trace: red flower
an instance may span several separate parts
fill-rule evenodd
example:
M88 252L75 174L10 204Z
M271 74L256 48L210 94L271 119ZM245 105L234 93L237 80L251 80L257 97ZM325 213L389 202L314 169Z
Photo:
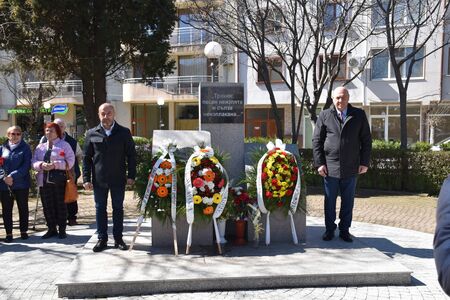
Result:
M289 196L291 196L293 193L293 191L289 189L289 190L286 191L286 195Z
M223 178L222 178L218 184L216 185L220 188L222 188L223 187L225 182Z
M272 179L271 183L273 184L271 185L277 185L277 179Z
M262 173L261 177L264 182L268 177L269 176L265 173Z
M283 202L279 201L275 204L279 207L283 206Z
M2 157L0 157L0 165L1 167L4 163L4 158Z
M265 196L268 198L272 198L273 195L272 194L270 191L266 191Z
M296 166L294 166L292 170L293 170L294 173L297 173L298 171L298 167Z
M197 188L199 188L203 186L204 184L203 180L201 178L197 178L193 181L193 185Z
M62 149L59 153L60 156L64 157L65 155L64 149L63 151Z
M263 170L266 166L266 163L262 163L262 168Z
M297 175L295 174L293 174L290 179L292 181L298 180L297 179Z

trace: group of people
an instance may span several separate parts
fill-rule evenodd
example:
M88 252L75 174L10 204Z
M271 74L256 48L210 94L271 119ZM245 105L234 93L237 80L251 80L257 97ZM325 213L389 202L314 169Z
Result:
M114 106L108 103L104 103L99 108L99 114L100 124L86 133L84 151L80 147L76 140L65 131L65 124L63 120L57 119L45 125L45 133L32 154L30 146L22 139L22 129L18 126L12 126L7 129L7 140L0 148L0 198L2 206L2 213L6 236L4 242L8 243L13 240L13 207L15 198L18 207L21 239L27 239L29 214L28 199L31 184L30 169L36 170L36 179L40 194L48 232L42 235L42 239L57 237L64 240L67 236L66 226L78 225L76 220L78 209L77 202L65 203L64 198L68 172L73 172L75 180L82 174L78 162L83 161L83 185L86 190L93 190L96 210L98 241L94 248L94 252L102 251L107 248L108 235L107 228L107 198L110 191L113 208L113 227L114 247L123 250L129 249L122 238L123 224L123 204L125 192L125 186L134 184L136 172L136 156L135 147L130 130L118 124L115 120L115 113Z

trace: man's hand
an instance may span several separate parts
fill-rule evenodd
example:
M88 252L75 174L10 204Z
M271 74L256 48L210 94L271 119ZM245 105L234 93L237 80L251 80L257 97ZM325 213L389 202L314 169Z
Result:
M367 172L368 168L367 166L360 165L358 169L358 174L363 174Z
M4 178L4 181L6 185L11 186L13 185L13 178L10 176L8 176Z
M126 184L129 186L132 186L135 182L135 180L130 178L129 179L128 177L127 182Z
M85 190L92 190L93 188L93 186L91 182L87 182L83 183L83 186Z
M320 176L325 177L329 174L328 173L326 165L323 165L318 168L318 172Z

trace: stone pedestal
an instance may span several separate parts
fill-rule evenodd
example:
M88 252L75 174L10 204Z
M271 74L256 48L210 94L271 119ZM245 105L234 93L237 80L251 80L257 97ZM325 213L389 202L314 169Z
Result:
M163 223L159 220L155 218L152 221L152 246L157 247L173 247L173 233L170 221ZM192 245L199 246L209 246L213 245L213 236L214 232L212 222L202 222L198 221L193 223L192 238ZM189 226L184 217L182 220L177 220L177 237L178 247L184 249L186 245L187 239L188 230Z
M292 237L290 221L290 217L281 210L277 210L270 214L270 239L271 243L292 243ZM302 212L298 211L294 216L294 220L298 241L299 242L306 242L306 214ZM259 242L265 244L265 234L267 215L262 213L261 223L263 229L259 236ZM249 219L248 226L248 238L249 242L254 241L255 239L254 230L252 222Z

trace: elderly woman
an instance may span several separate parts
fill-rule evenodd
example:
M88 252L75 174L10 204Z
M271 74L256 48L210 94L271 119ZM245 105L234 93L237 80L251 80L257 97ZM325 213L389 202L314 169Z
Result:
M46 239L57 236L61 239L67 238L66 231L67 208L64 199L66 180L66 166L69 170L74 164L75 156L70 145L62 139L62 132L59 126L55 123L48 123L45 127L45 135L47 139L46 143L41 143L37 146L32 160L33 168L38 171L37 178L37 183L39 187L44 211L44 215L47 223L48 230L41 238Z
M31 158L32 154L29 145L22 140L22 132L20 126L12 126L7 129L7 136L8 140L0 147L0 152L1 156L0 161L0 172L2 179L0 182L0 196L2 207L4 224L6 232L5 242L10 243L13 239L12 231L13 227L12 211L13 212L14 199L16 199L19 212L20 227L21 239L28 239L28 220L29 216L28 201L30 182L30 176L29 172L31 165Z

